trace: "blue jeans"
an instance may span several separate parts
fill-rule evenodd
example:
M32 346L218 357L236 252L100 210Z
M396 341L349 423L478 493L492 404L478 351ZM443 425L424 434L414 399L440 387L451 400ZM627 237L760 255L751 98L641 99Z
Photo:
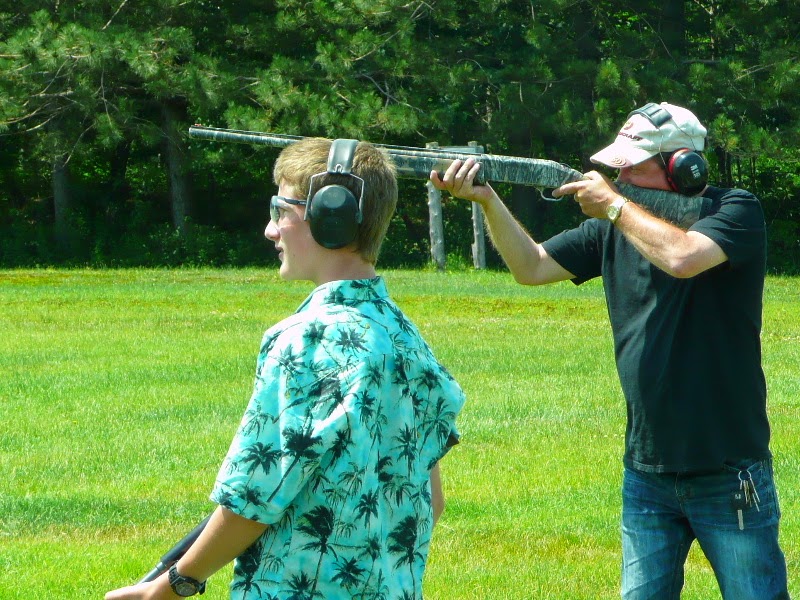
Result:
M693 540L697 539L715 574L724 600L769 600L788 599L786 563L778 542L780 512L775 491L771 460L747 461L728 466L717 472L700 474L654 474L626 468L623 479L622 545L623 549L622 595L624 600L678 600L684 583L684 565ZM747 479L748 470L759 501L743 508L740 518L733 500L733 494L742 490L741 478Z

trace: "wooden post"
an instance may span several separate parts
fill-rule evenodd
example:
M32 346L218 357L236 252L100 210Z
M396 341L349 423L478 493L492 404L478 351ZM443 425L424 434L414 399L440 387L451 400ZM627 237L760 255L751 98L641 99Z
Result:
M485 269L486 265L485 224L482 209L479 204L472 202L473 237L472 252L474 269ZM478 154L482 154L484 150L476 141L470 141L468 146L473 149L473 153Z
M477 269L484 269L486 265L485 225L483 212L479 204L472 202L473 236L474 240L472 246L473 265Z
M431 182L427 180L426 185L428 193L429 221L430 240L431 250L431 258L439 271L444 271L446 263L446 255L444 243L444 233L442 209L442 200L441 191L435 188ZM438 148L438 143L434 142L426 144L426 148Z
M432 258L438 270L444 270L446 261L446 254L444 248L444 235L441 200L441 193L431 183L427 181L431 247ZM472 252L473 264L476 269L482 269L486 268L485 247L485 233L484 216L479 205L472 203L473 236ZM440 148L437 142L426 143L426 149L437 149L455 151L468 154L483 154L484 148L474 141L470 141L466 147L449 146Z

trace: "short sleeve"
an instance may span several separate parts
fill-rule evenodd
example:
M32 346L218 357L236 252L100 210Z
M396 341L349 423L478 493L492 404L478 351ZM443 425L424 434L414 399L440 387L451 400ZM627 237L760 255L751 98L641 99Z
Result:
M761 204L755 196L748 192L738 189L727 190L719 197L717 210L693 225L689 230L701 233L715 242L725 253L733 268L752 260L763 260L766 237L765 222Z
M302 332L289 330L283 333L259 366L253 393L239 428L219 472L211 497L213 501L246 518L268 524L278 522L299 492L318 472L319 461L343 438L348 437L348 416L342 404L353 369L335 358L320 350L320 344L314 342L314 333L309 331L315 324L301 327Z
M600 231L601 222L597 219L590 219L583 222L576 228L568 230L554 236L542 244L547 254L561 266L575 276L572 282L579 284L601 275L602 259L602 253L600 241Z

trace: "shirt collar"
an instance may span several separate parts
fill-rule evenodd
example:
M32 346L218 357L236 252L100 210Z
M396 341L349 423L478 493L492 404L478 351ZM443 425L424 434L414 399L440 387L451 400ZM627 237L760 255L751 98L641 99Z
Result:
M346 305L355 305L365 302L371 302L388 297L388 291L382 275L370 279L340 280L328 282L315 288L299 307L296 312L300 312L318 307L337 304Z

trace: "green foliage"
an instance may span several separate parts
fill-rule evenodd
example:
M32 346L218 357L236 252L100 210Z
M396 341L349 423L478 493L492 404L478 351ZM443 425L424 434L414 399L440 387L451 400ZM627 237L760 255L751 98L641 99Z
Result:
M411 3L394 0L332 0L214 3L209 1L145 0L138 2L65 0L56 3L22 0L0 14L0 146L8 160L0 164L0 224L2 264L115 263L102 236L135 238L144 252L153 231L169 227L186 236L185 219L226 240L261 226L260 199L268 186L271 153L244 148L220 150L215 143L187 141L184 132L192 122L246 129L332 137L355 137L375 142L421 146L430 141L459 146L474 139L495 153L551 158L588 171L588 156L610 140L627 113L644 102L666 100L691 107L710 126L708 151L712 180L723 185L747 186L763 200L770 222L797 222L800 127L800 43L795 32L800 4L786 0L671 2L607 0L578 4L564 0ZM420 190L407 191L386 257L395 264L424 264L426 216L415 201ZM770 269L797 272L797 245L782 225L770 254ZM524 210L523 223L540 235L551 235L569 219L548 208ZM67 189L53 185L52 169L65 162ZM132 227L120 219L132 211L153 220ZM453 244L461 248L470 235L467 221Z

